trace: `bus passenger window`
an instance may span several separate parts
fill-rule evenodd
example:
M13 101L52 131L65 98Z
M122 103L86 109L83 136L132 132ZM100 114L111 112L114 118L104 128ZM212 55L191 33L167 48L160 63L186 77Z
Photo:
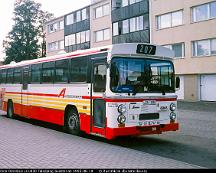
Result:
M68 60L63 60L59 61L56 61L55 76L56 74L55 78L55 82L58 83L58 82L63 83L64 81L64 83L68 82L68 70L69 72L68 68L69 70L68 65Z
M42 69L42 82L45 83L53 83L54 81L54 72L55 62L47 62L49 63L45 63L41 66L43 66Z
M76 58L78 59L72 59L71 62L71 82L86 82L87 80L87 71L88 67L87 58L80 58L82 59Z
M106 86L106 65L104 64L96 64L94 67L94 85L93 83L94 92L105 92Z
M7 83L11 83L12 85L13 81L13 69L8 69L7 72Z
M14 77L13 81L15 84L19 84L23 81L22 80L21 68L15 68L14 71Z
M7 71L8 70L2 70L1 73L1 83L6 83Z
M41 79L41 69L42 65L40 64L34 64L36 65L32 65L31 68L31 82L34 83L40 83Z

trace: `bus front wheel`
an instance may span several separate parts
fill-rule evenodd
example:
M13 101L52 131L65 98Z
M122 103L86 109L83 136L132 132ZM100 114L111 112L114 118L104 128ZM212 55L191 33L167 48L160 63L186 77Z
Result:
M7 117L10 118L14 118L14 112L13 103L10 99L8 102L7 109Z
M77 111L73 109L69 109L67 112L66 117L66 123L65 121L66 131L69 133L75 135L79 135L80 133L80 126L79 115Z

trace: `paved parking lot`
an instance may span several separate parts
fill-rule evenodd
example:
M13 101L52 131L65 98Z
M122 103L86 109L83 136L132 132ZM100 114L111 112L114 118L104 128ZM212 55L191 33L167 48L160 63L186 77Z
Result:
M90 138L74 136L62 132L39 126L36 126L22 121L9 119L3 116L0 116L0 168L200 168L198 166L155 155L127 148L120 146L116 146L102 140L94 140Z

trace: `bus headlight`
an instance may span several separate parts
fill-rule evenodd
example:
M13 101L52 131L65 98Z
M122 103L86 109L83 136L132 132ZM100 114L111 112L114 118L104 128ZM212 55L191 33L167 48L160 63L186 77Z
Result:
M171 111L175 111L176 109L176 104L172 103L171 102L170 109Z
M126 121L126 117L123 115L119 115L117 119L117 120L120 124L124 124Z
M170 118L171 120L175 120L176 118L176 113L172 112L170 114Z
M122 114L126 112L126 106L122 104L118 106L118 112Z

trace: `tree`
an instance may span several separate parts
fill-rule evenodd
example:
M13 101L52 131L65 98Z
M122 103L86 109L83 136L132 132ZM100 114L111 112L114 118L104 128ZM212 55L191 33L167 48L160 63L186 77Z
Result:
M50 19L53 15L47 12L40 10L42 4L36 3L32 0L19 0L18 3L15 3L14 13L14 17L13 19L15 23L12 28L7 37L7 41L4 41L4 46L5 50L6 58L4 63L7 64L11 62L12 61L19 62L23 60L26 60L38 58L45 55L43 52L44 52L44 45L46 45L45 40L45 35L43 27L46 21Z

